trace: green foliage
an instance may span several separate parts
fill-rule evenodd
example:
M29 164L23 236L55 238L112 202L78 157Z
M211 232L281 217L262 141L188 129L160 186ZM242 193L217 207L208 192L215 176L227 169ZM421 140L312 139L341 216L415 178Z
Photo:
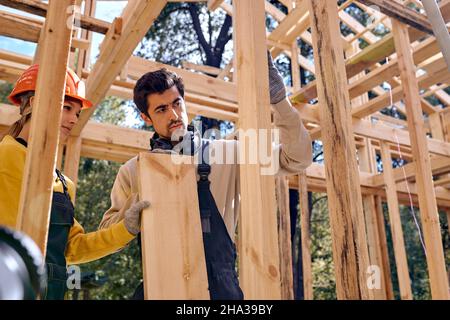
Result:
M335 286L335 281L332 250L332 242L327 201L326 194L313 193L313 208L311 214L311 246L314 299L323 300L336 299ZM417 208L414 208L414 217L409 206L400 206L400 211L410 279L414 299L419 300L427 300L431 298L426 258L415 221L420 225L420 213ZM395 299L400 299L397 273L393 248L391 230L387 205L383 203L383 208L388 248L389 260L394 293ZM448 231L448 221L445 212L440 212L440 217L441 233L445 255L446 265L450 265L450 235Z
M10 104L9 100L7 98L13 89L13 84L7 82L1 81L0 82L0 103Z
M326 195L314 193L313 196L313 208L311 212L311 243L312 269L313 279L314 299L321 300L329 300L336 299L335 286L334 266L332 252L332 243L327 204Z
M83 158L80 164L75 216L78 221L84 226L86 232L97 230L99 224L105 211L110 207L110 192L116 175L121 164L106 161L87 159ZM89 294L90 299L127 299L132 295L141 278L141 266L140 255L136 239L128 247L117 253L87 264L81 265L82 272L95 272L96 276L107 277L106 283L98 289L90 289Z

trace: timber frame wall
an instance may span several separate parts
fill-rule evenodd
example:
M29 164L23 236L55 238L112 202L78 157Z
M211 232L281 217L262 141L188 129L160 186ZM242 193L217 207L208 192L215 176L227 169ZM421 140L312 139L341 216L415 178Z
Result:
M184 62L183 70L131 55L167 2L183 2L174 0L129 1L122 14L111 23L94 18L96 0L50 0L48 4L35 0L0 0L0 4L46 18L32 17L0 10L0 35L37 43L37 53L33 58L0 49L0 79L13 83L30 64L38 62L47 73L56 76L39 79L38 100L48 105L61 105L63 68L54 66L67 63L87 82L87 97L97 105L108 94L131 100L134 83L144 73L164 66L182 76L186 84L186 102L190 119L196 115L232 121L240 128L270 128L270 114L267 93L267 76L265 68L257 67L266 64L266 46L274 58L283 53L291 58L293 84L290 98L314 140L323 141L325 165L315 163L298 176L263 180L254 168L241 169L242 206L247 210L240 229L244 236L240 239L241 283L246 297L252 299L276 298L289 299L293 298L289 217L288 188L298 188L300 196L305 299L313 299L307 197L307 192L327 192L332 235L337 295L339 299L393 299L392 282L387 252L386 233L381 203L387 201L401 298L413 299L398 204L409 205L409 194L420 211L433 299L449 299L449 289L438 212L443 212L450 219L450 97L444 90L450 81L450 73L426 15L407 8L409 2L421 7L421 1L362 1L347 0L337 6L337 0L280 0L288 9L287 16L265 0L235 0L234 7L222 0L207 0L210 10L222 9L234 17L235 61L245 62L219 69ZM42 109L36 111L40 121L33 122L31 147L28 156L21 205L19 227L30 234L45 251L50 194L46 193L54 167L59 165L65 151L64 172L76 183L80 156L123 162L148 148L150 132L124 128L89 121L94 108L84 112L66 145L58 147L57 132L41 134L60 115ZM0 105L0 134L17 119L17 107ZM91 67L89 60L93 31L105 35L97 62ZM355 5L374 19L370 25L364 26L343 10L351 5ZM379 267L382 287L370 290L367 286L368 268L375 265ZM82 27L79 31L64 26L75 18L63 8L83 4L83 12L75 17ZM391 95L385 87L386 82L392 87L392 102L407 121L384 115L379 111L391 105ZM300 54L297 42L298 38L314 47L314 61ZM301 88L299 66L314 74L317 80ZM441 0L439 6L445 22L450 22L450 0ZM266 36L264 14L272 16L279 24ZM30 207L42 217L39 228L27 222ZM380 23L392 31L381 38L371 31ZM401 168L392 169L392 159L401 157L408 162ZM354 33L344 37L339 31L339 23L346 24ZM384 173L377 172L376 154L382 157ZM437 98L442 105L433 107L426 99L429 95ZM264 224L254 213L264 211ZM249 109L263 105L256 116ZM359 40L364 40L368 45L361 51ZM45 86L60 89L49 94ZM33 163L40 163L40 170L33 169ZM256 91L238 90L252 86ZM381 12L374 9L371 4L379 5ZM39 171L40 177L29 175Z

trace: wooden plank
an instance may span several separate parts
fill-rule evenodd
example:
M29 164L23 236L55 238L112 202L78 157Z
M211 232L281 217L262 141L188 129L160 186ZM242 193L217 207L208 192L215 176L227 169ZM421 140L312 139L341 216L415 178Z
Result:
M65 147L64 144L60 143L59 147L58 145L58 150L56 162L56 168L61 171L62 167L63 156Z
M278 208L278 225L279 245L281 288L281 300L294 300L294 292L292 260L291 226L290 219L289 192L288 182L286 177L276 177L276 192Z
M268 37L269 40L290 46L294 42L298 36L302 34L308 29L309 25L309 16L307 8L307 1L302 1L292 10L289 13L271 33ZM273 57L276 57L283 51L278 48L272 48L271 51Z
M70 178L74 184L75 188L75 196L76 194L76 188L78 180L78 173L80 160L82 140L80 136L76 137L70 136L66 143L66 148L64 164L64 171L63 169L64 174ZM71 200L75 203L75 198Z
M339 11L339 16L345 24L346 24L357 34L361 33L363 39L367 41L368 41L369 45L379 40L379 38L369 31L364 32L366 29L360 22L351 16L351 15L344 11Z
M419 198L420 210L425 243L427 250L427 261L432 295L433 299L449 299L449 287L443 250L442 241L440 234L440 227L434 188L432 180L430 161L420 106L420 101L419 88L415 74L415 68L409 46L410 40L406 26L393 19L393 33L398 57L407 115L408 125L410 132L413 156L416 163L416 175Z
M0 0L0 4L5 6L23 11L36 15L43 17L45 17L48 9L48 4L40 1L32 0ZM79 23L81 28L89 30L95 32L106 34L110 26L108 22L91 17L88 17L84 15L81 15ZM65 11L67 8L63 10Z
M300 211L301 219L300 223L301 231L301 247L302 255L301 259L302 263L303 283L304 296L304 300L314 300L313 283L312 267L311 248L311 236L310 215L308 201L307 178L306 173L307 172L303 171L298 177L298 186Z
M37 43L39 40L39 36L41 31L43 27L44 22L40 20L34 19L29 17L25 17L7 12L3 11L0 11L0 35L16 39ZM81 39L73 38L71 44L72 48L83 48L89 44Z
M389 300L394 300L394 296L392 282L389 256L387 242L387 237L385 229L385 224L384 215L381 197L379 196L375 196L376 213L377 223L379 234L380 245L382 262L381 267L384 280L384 284L386 292L386 298Z
M312 66L312 68L305 68L307 69L314 73L315 73L315 69L313 63L312 63L308 60L302 56L298 45L297 40L295 40L291 45L291 73L293 90L296 91L300 89L301 87L301 80L299 60L300 59L304 60L304 65L306 64ZM289 11L292 11L292 5L290 9L289 7ZM270 3L266 1L266 6ZM294 0L292 4L296 3L295 2L295 0Z
M123 30L113 30L119 27L121 19L116 19L113 25L108 32L101 47L99 57L86 81L86 86L87 90L86 95L89 100L93 102L94 107L88 109L82 113L79 120L72 133L74 135L79 135L81 131L95 110L95 105L98 104L108 91L114 80L128 60L132 54L137 45L142 39L159 14L166 4L168 0L156 0L152 1L143 1L135 3L128 3L123 15L127 15L131 18L123 20Z
M375 285L371 291L373 294L373 298L377 300L386 300L385 276L383 268L381 268L382 264L382 253L380 236L378 226L376 204L375 196L371 195L363 195L363 207L365 216L367 237L370 265L380 267L381 285L378 289ZM376 171L376 164L375 153L369 139L365 138L364 141L364 147L358 149L359 164L362 171L371 172Z
M391 59L390 63L377 68L350 86L350 97L353 98L373 88L377 85L392 78L394 76L399 75L398 63L397 59ZM431 56L439 52L439 48L435 39L431 38L424 41L414 48L414 61L418 64L424 61ZM309 101L317 97L317 90L315 81L310 83L310 84L295 93L292 99L293 101L298 102ZM359 56L361 54L357 54L346 61L348 74L353 76L355 72L350 72L350 70L358 70L351 67L355 56ZM394 49L394 45L392 36L388 36L376 43L381 43L390 37L390 43L392 43L392 49ZM379 48L384 50L385 50L384 46ZM365 55L369 55L368 51Z
M308 190L314 192L318 192L322 193L326 191L325 170L324 166L318 165L316 166L313 164L306 170L308 179ZM417 189L415 183L408 183L407 187L405 183L398 183L396 187L399 203L406 205L410 205L411 196L414 205L418 205ZM374 188L364 182L364 176L368 174L360 171L361 179L361 189L363 195L371 195L380 196L384 199L386 199L386 193L384 189L380 188ZM448 190L443 190L443 188L436 188L436 196L439 206L446 207L450 207L450 196ZM289 181L291 188L298 188L298 180L291 177Z
M192 70L201 72L208 75L219 75L222 70L218 68L205 65L201 65L193 63L187 61L183 61L182 64L184 69L190 69Z
M385 181L391 229L393 245L400 291L401 300L412 300L413 298L410 281L405 247L398 203L397 192L392 170L392 163L389 146L385 142L381 142L381 153L383 165L383 173Z
M421 14L406 6L402 4L395 1L389 0L357 0L360 2L368 6L373 5L380 7L381 12L392 18L394 18L403 23L413 27L423 32L433 35L432 27L426 16Z
M30 236L37 244L45 257L50 216L50 208L52 193L53 175L55 167L63 102L66 73L71 39L72 23L68 28L66 23L71 21L69 16L66 12L66 8L73 4L75 0L50 0L45 32L47 40L43 44L43 57L39 72L31 122L31 129L23 178L17 222L17 228Z
M376 215L375 196L371 195L363 195L362 197L364 214L366 225L367 241L370 266L381 266L381 252ZM362 147L358 148L359 170L372 173L376 171L376 162L374 150L369 139L367 138L363 138L364 143ZM381 286L377 287L375 283L370 289L369 292L371 299L382 300L386 299L384 284L384 279L385 275L381 271ZM351 100L352 107L364 104L369 98L367 93ZM353 42L351 47L347 50L347 54L351 55L359 51L359 42ZM364 77L364 73L361 73L348 80L350 84L362 77Z
M92 32L87 30L82 30L81 34L81 38L89 41L89 47L85 50L80 50L77 59L77 67L76 72L80 77L83 69L89 69L90 65L90 57L92 36ZM84 13L87 17L91 17L95 15L96 5L96 0L85 0Z
M209 299L208 282L199 209L197 198L196 169L187 156L177 156L180 164L175 163L170 155L144 152L139 154L138 166L139 170L139 193L140 199L149 201L152 205L143 211L141 221L141 234L144 290L145 300L174 300Z
M393 170L393 178L396 183L402 181L406 178L407 179L415 178L416 174L415 162L411 162L401 167L397 168ZM446 156L438 156L430 159L430 163L431 171L436 175L440 170L441 174L443 169L448 170L450 167L450 158ZM382 174L372 176L371 182L374 187L381 187L384 183L384 179Z
M289 191L288 182L286 177L276 177L276 188L278 208L278 219L279 239L280 261L281 285L281 294L282 300L294 300L293 283L292 256L291 233L289 198Z
M148 72L164 68L176 73L183 78L186 88L188 91L207 96L221 99L233 102L237 102L236 84L219 79L217 79L204 75L195 73L161 63L144 59L133 55L129 60L129 76L133 79L137 79L147 72Z
M357 54L353 56L348 60L346 62L346 68L348 76L350 77L372 66L391 54L395 53L395 45L393 35L389 34L379 41L367 47ZM312 81L309 85L303 88L293 96L294 100L298 102L307 102L317 97L316 84ZM450 0L440 1L439 6L443 17L446 22L450 21ZM425 34L413 28L409 28L410 41L414 42L425 35Z
M240 224L240 258L240 282L246 299L281 299L277 225L275 198L275 186L274 177L270 175L262 175L263 166L259 162L252 164L246 159L240 166L241 209ZM272 146L269 129L271 128L269 98L267 65L265 25L265 15L264 0L255 0L251 1L238 1L234 3L235 38L238 100L239 104L239 128L245 130L253 130L266 129L268 134L265 135L265 150L272 150ZM239 144L241 154L246 154L253 148L247 139L242 139ZM258 145L262 148L264 138L261 131L257 131L260 139Z
M220 7L220 6L224 0L208 0L207 5L208 9L212 11L213 11Z
M350 102L347 85L347 75L345 69L343 50L341 41L334 41L340 38L338 11L336 3L325 0L308 0L311 20L318 89L319 96L321 125L329 129L322 133L327 181L327 190L329 202L330 221L332 232L337 294L338 299L365 299L369 297L366 284L366 272L368 265L368 256L365 227L360 186L357 174L358 170L355 155L355 146L353 136L350 113Z

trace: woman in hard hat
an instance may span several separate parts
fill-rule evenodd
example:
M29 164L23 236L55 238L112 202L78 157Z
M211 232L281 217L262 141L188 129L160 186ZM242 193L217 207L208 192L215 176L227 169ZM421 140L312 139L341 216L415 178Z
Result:
M124 211L125 219L106 229L90 233L85 233L83 228L74 218L74 187L72 182L60 172L56 170L54 174L53 193L47 248L46 263L48 278L47 288L42 298L47 299L63 299L67 288L67 272L66 265L83 263L95 260L115 252L122 248L136 236L127 231L138 220L141 210L148 206L147 202L137 201L137 196L131 197L128 202L128 210ZM35 102L34 98L39 66L34 64L21 75L9 97L11 102L19 106L21 118L10 127L8 134L0 141L0 224L15 228L16 224L24 168L33 106ZM72 70L67 69L66 76L65 98L60 127L60 138L63 142L69 136L72 129L77 122L82 109L90 108L92 104L85 98L84 84Z

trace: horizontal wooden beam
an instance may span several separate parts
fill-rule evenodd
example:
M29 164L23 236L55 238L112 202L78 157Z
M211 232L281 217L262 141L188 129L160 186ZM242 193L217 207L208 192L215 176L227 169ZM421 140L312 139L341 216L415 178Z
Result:
M113 125L89 121L85 128L81 136L82 140L81 156L101 160L107 160L124 163L141 152L149 149L149 141L154 133L148 131L126 128ZM325 192L326 188L325 183L325 173L322 164L313 163L306 171L309 180L308 191ZM379 180L383 176L363 172L359 172L363 194L377 194L385 197L384 191L377 191L380 185ZM0 106L0 134L5 132L6 128L19 118L17 107L4 104ZM441 158L431 159L432 167L434 172L438 172L440 167L446 167L445 163L450 161L448 157L439 157ZM450 207L450 196L446 197L444 190L441 188L437 194L438 204L441 206ZM402 203L409 204L409 202L406 186L398 183L399 193L399 197ZM403 179L403 174L399 168L394 170L394 176L398 177L397 182ZM411 171L408 163L405 167L407 174ZM323 189L318 188L319 182L317 181L322 181ZM291 183L291 189L298 185ZM409 188L415 183L409 182ZM412 196L416 196L415 192Z
M385 14L390 17L400 21L423 32L433 35L432 27L426 16L417 12L410 8L404 5L393 0L357 0L364 4L369 6L374 5L380 8L381 12Z
M393 178L396 183L404 180L408 180L415 177L415 164L416 163L412 162L400 167L393 170ZM430 159L431 167L433 174L450 172L450 157L439 156L437 157L433 157ZM380 187L384 185L384 178L382 173L373 176L368 183L375 187Z
M220 74L222 70L219 68L217 68L205 65L201 65L193 63L187 61L183 61L182 64L183 68L186 69L190 69L194 71L196 71L209 75L216 75L216 76Z
M128 63L129 77L132 79L136 80L146 73L152 71L164 68L176 73L184 79L186 90L214 98L218 98L232 102L237 104L237 88L235 83L227 82L223 80L192 72L165 64L153 61L147 60L143 58L135 56L131 56Z
M33 14L38 16L45 17L48 8L48 4L40 1L30 0L0 0L0 4L8 7L16 9ZM90 16L80 15L80 27L87 30L104 34L106 34L110 26L108 22L91 17ZM75 15L76 20L78 15ZM75 20L76 24L79 21Z
M11 13L0 10L0 35L16 39L37 43L39 39L40 34L43 27L44 22L40 20L28 17L21 16ZM80 48L86 51L89 46L89 41L82 39L72 38L71 48Z
M325 193L326 190L324 166L316 163L314 163L309 167L307 168L306 172L308 184L308 191L314 192ZM410 206L410 194L414 205L418 204L417 190L414 183L409 181L407 186L405 181L396 184L399 203ZM380 196L384 199L386 199L386 193L383 188L370 186L368 183L371 175L368 173L360 172L361 186L361 191L363 195L376 195ZM450 207L450 192L444 188L440 187L435 187L436 198L439 206L445 208ZM297 176L289 176L289 187L293 189L298 189L298 181Z

